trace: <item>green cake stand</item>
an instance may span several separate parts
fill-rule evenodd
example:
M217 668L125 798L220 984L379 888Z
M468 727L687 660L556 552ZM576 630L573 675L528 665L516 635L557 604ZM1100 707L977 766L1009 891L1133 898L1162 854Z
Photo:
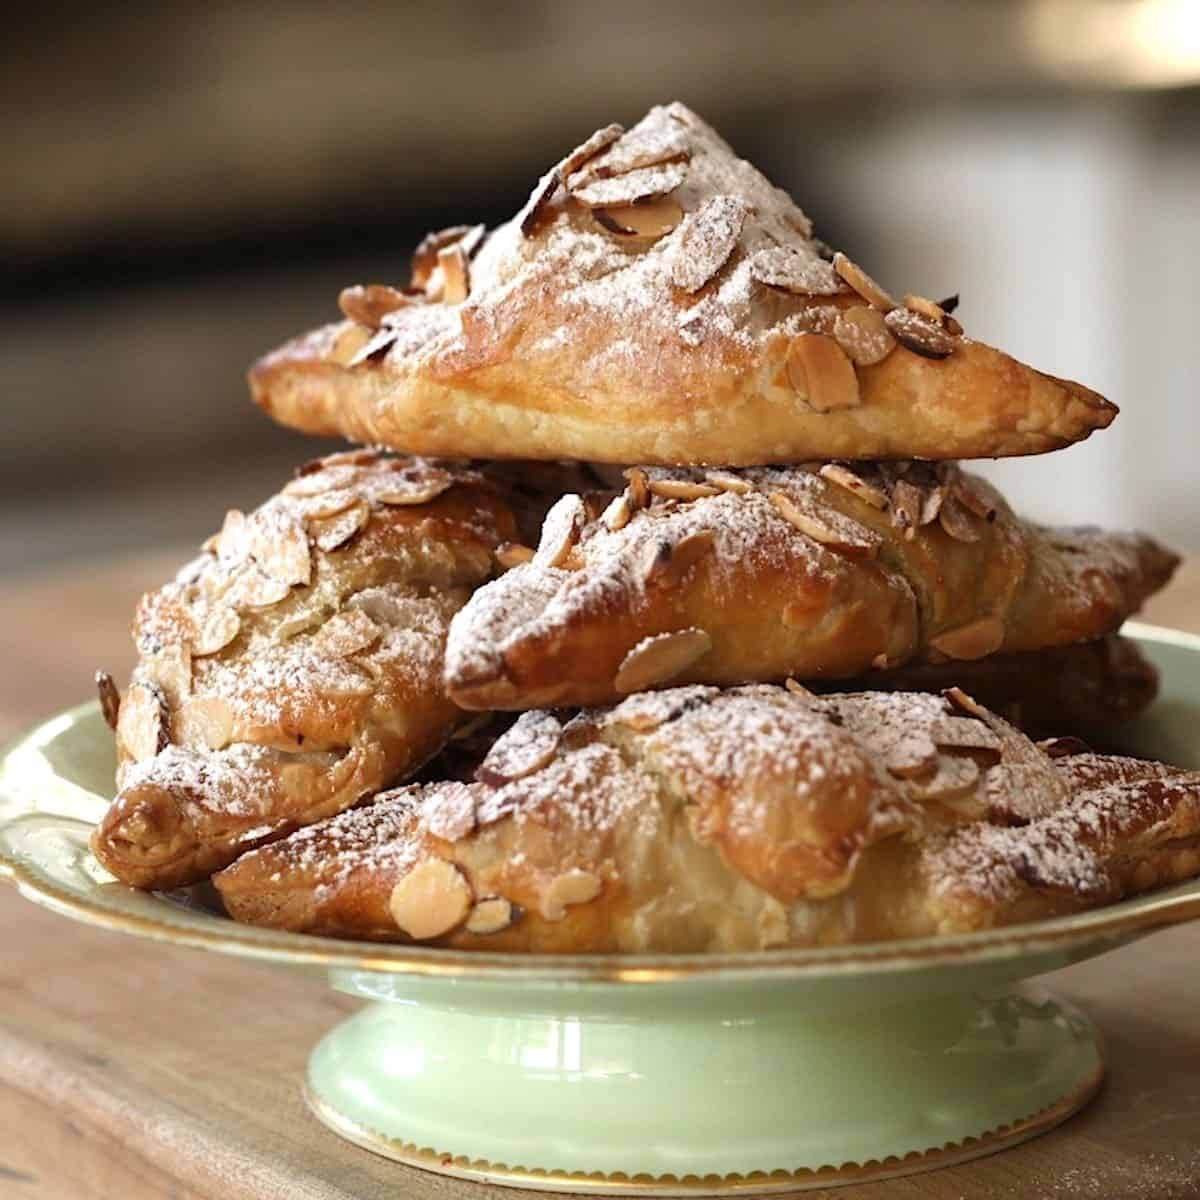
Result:
M45 723L11 748L0 768L0 868L29 899L72 918L149 938L326 973L333 987L365 1000L362 1010L330 1031L311 1054L305 1089L312 1111L338 1134L376 1153L440 1173L546 1190L622 1194L699 1195L800 1189L912 1173L994 1152L1050 1128L1086 1104L1103 1079L1103 1052L1097 1031L1082 1012L1026 983L1044 972L1108 951L1156 929L1200 916L1200 881L1076 916L972 935L857 946L713 956L516 956L319 939L237 925L215 910L204 888L166 895L140 893L114 882L87 852L88 833L111 797L112 745L95 705L85 705ZM1163 692L1151 712L1124 734L1125 749L1200 768L1200 639L1138 625L1128 629L1163 673Z

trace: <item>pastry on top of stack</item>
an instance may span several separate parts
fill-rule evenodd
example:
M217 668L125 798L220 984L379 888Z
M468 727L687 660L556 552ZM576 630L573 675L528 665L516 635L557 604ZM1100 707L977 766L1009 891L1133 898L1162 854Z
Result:
M123 701L109 680L102 691L122 748L122 790L93 845L122 880L160 887L210 875L235 918L300 931L497 949L574 951L747 949L960 931L1072 911L1200 872L1200 773L1091 754L1061 739L1035 745L970 694L1047 733L1100 732L1150 704L1156 672L1116 630L1172 574L1177 557L1145 535L1034 526L953 460L1052 451L1111 423L1117 409L1083 386L1043 374L965 336L951 301L894 300L858 266L816 239L804 213L681 104L596 132L543 176L519 214L495 231L458 225L418 246L408 286L351 286L339 298L346 319L288 343L252 368L253 398L282 423L417 454L492 461L457 466L363 451L319 464L248 521L233 516L205 561L144 603L139 623L140 666ZM856 692L817 697L797 680ZM405 603L381 605L378 588L400 589Z

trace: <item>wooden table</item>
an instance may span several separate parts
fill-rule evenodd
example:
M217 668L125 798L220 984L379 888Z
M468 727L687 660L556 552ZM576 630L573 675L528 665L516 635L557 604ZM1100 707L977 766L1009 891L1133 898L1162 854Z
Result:
M399 1197L506 1200L514 1192L442 1179L380 1160L341 1141L307 1116L298 1093L306 1055L320 1034L355 1006L316 979L192 951L172 949L74 924L27 904L8 888L0 893L0 1196L17 1200L393 1200ZM807 1194L843 1200L929 1197L939 1200L1070 1198L1149 1200L1200 1196L1200 924L1163 933L1052 977L1050 986L1083 1004L1106 1033L1110 1063L1109 1083L1097 1101L1063 1128L1014 1150L957 1168L859 1188ZM5 620L0 635L0 738L87 695L95 665L123 673L132 662L126 633L133 597L171 573L179 553L88 566L0 586ZM1200 632L1200 560L1193 558L1169 591L1150 606L1146 618Z

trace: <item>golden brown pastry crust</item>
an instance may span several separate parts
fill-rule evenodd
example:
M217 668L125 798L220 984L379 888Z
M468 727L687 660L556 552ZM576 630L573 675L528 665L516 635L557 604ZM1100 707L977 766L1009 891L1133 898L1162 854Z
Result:
M563 952L712 951L845 942L963 931L1081 909L1200 871L1200 774L1127 759L1057 756L1062 746L1040 747L963 695L869 693L823 697L760 684L724 692L702 686L634 696L612 710L591 710L567 721L548 712L528 712L496 743L473 783L437 783L407 788L245 856L214 879L229 912L239 920L304 932L510 951Z
M407 452L468 457L562 458L622 463L754 465L822 458L963 458L1038 453L1065 445L1111 423L1117 408L1079 384L1050 377L964 335L952 316L920 297L900 308L842 257L828 262L805 214L681 104L656 109L620 139L577 151L540 182L534 197L548 198L482 240L481 227L445 232L441 266L423 249L415 261L413 290L375 289L387 302L343 301L356 320L324 327L289 343L257 363L249 375L253 399L276 420L307 432L388 445ZM588 182L616 196L650 195L649 204L597 206ZM647 233L620 232L648 215L659 220Z
M835 690L941 691L957 685L1032 737L1073 735L1099 746L1123 723L1145 712L1158 693L1159 673L1131 639L1115 635L1084 643L1013 654L995 654L974 662L916 663L891 670L877 671L837 684Z
M476 585L491 575L495 546L517 534L510 508L495 486L474 471L363 451L317 460L250 516L232 511L202 557L185 567L173 582L142 598L133 630L141 658L116 716L119 792L91 842L98 858L119 879L140 887L169 888L203 879L244 851L341 810L403 777L439 750L461 717L441 688L442 653L448 622Z
M601 516L578 499L563 498L547 518L537 556L478 591L452 624L446 658L447 687L458 704L475 709L606 703L628 692L668 684L853 677L869 669L917 661L970 660L1001 651L1018 653L1107 635L1168 579L1178 559L1146 536L1081 529L1046 529L1018 520L992 486L945 463L933 468L829 465L711 472L659 469L630 471L630 488Z

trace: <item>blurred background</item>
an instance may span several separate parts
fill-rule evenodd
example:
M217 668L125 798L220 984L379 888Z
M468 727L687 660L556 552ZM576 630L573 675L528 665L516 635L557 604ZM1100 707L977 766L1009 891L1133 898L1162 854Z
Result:
M343 283L406 280L409 249L429 229L461 221L500 221L515 211L544 167L608 120L632 124L651 103L678 97L694 107L801 202L828 241L847 250L890 289L939 296L959 291L967 330L1051 372L1079 378L1117 401L1125 412L1112 429L1060 455L987 467L1023 509L1045 519L1140 525L1187 548L1200 549L1196 449L1200 426L1200 4L1190 0L808 0L474 3L64 3L47 0L8 13L0 59L2 316L0 354L0 590L20 576L194 543L218 526L225 507L254 504L322 445L274 427L249 404L242 374L254 357L295 332L334 317Z

